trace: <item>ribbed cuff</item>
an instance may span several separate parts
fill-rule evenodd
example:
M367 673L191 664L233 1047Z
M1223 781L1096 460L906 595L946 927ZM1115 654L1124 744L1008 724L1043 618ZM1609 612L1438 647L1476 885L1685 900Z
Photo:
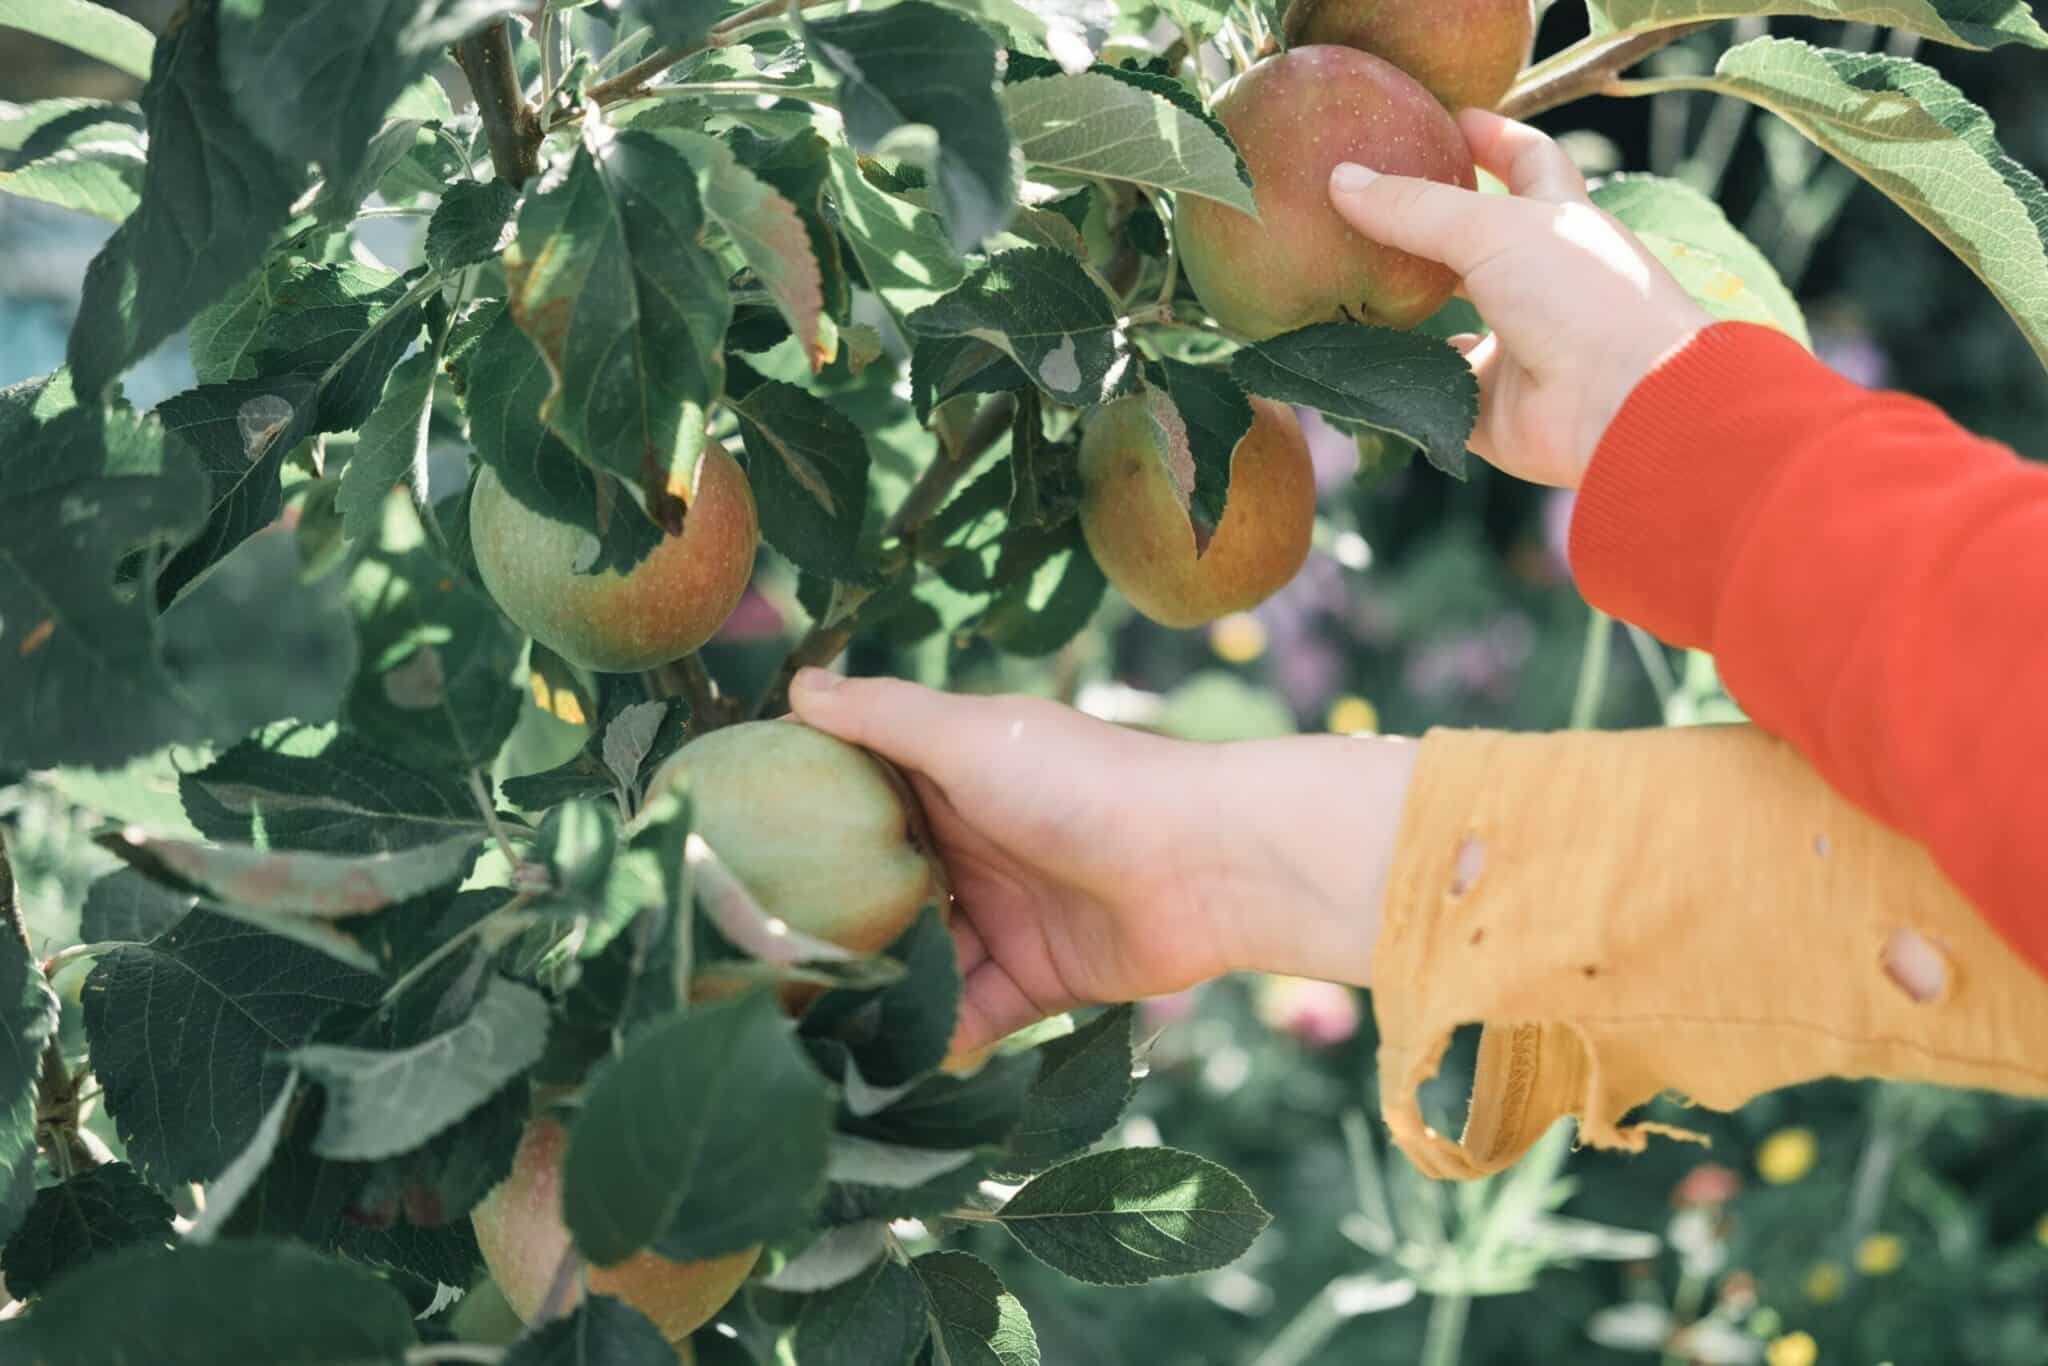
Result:
M1715 605L1750 509L1760 500L1775 466L1812 419L1819 419L1835 391L1862 392L1821 365L1788 335L1753 323L1721 323L1704 329L1659 364L1633 391L1607 430L1590 463L1575 506L1568 550L1578 588L1591 604L1680 646L1703 647L1711 644Z

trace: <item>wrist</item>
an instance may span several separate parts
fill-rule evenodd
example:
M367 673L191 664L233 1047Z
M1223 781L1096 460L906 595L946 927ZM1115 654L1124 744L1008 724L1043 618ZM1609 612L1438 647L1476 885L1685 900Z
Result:
M1226 971L1259 971L1369 986L1383 902L1402 814L1421 746L1401 738L1313 736L1221 746L1213 753L1220 799L1211 805L1206 847L1227 857L1229 866L1207 881Z

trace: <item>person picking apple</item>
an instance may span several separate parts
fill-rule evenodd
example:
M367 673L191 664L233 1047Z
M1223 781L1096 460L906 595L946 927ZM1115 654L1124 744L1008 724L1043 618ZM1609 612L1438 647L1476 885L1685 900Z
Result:
M1709 649L1755 725L1622 733L1433 732L1422 740L1319 736L1208 747L1120 729L1043 700L952 696L903 682L803 671L790 694L802 721L886 756L911 775L950 875L965 992L954 1051L968 1055L1051 1012L1165 993L1232 971L1255 970L1373 987L1383 1106L1396 1140L1429 1175L1469 1177L1504 1168L1559 1116L1576 1117L1582 1143L1639 1150L1664 1125L1625 1122L1630 1110L1669 1090L1716 1109L1818 1075L1882 1076L2047 1096L2048 849L2035 830L2048 808L2048 636L2021 627L2048 606L2048 472L1965 432L1925 402L1855 387L1772 329L1711 320L1629 231L1594 205L1562 149L1535 128L1471 109L1457 119L1477 163L1508 185L1506 197L1339 164L1329 176L1328 201L1360 235L1452 270L1493 331L1460 340L1483 396L1473 450L1510 475L1579 491L1570 553L1588 600L1679 645ZM1470 1118L1456 1140L1426 1127L1414 1098L1457 1025L1485 1025Z

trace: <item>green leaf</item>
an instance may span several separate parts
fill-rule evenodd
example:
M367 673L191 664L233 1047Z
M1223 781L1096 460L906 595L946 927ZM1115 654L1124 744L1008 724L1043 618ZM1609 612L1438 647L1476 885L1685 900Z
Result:
M66 148L99 141L131 141L139 145L145 122L141 109L134 103L66 97L16 104L0 100L0 155L0 170L12 170Z
M1232 359L1231 376L1250 393L1357 421L1416 443L1435 467L1462 478L1468 441L1478 415L1478 385L1466 360L1444 342L1410 333L1348 323L1323 323L1280 335L1241 351Z
M128 1249L63 1280L25 1320L13 1343L26 1349L29 1360L76 1366L225 1366L400 1366L415 1337L409 1305L384 1278L303 1247L264 1239L168 1249Z
M638 491L651 515L674 532L694 481L710 405L722 393L724 373L721 345L732 311L722 267L698 242L705 222L689 161L652 134L627 130L613 134L592 125L565 175L529 196L519 212L517 238L504 255L512 315L546 360L554 383L540 411L543 419L582 459Z
M1017 82L1004 87L999 98L1026 163L1070 176L1125 181L1151 189L1208 198L1256 218L1258 210L1250 187L1240 176L1236 150L1201 120L1161 96L1103 73L1087 72Z
M517 0L415 0L392 4L335 4L328 0L222 0L220 65L223 84L240 116L281 160L291 163L319 162L331 181L350 179L394 100L444 56L446 48L485 23L520 9Z
M1078 519L1048 530L1018 527L1005 540L996 572L1000 592L975 625L976 632L1010 653L1038 659L1056 653L1086 628L1105 596L1108 581L1087 547Z
M0 758L29 768L71 764L108 768L168 743L209 737L213 730L200 699L187 692L161 659L161 635L148 594L117 591L118 570L129 550L183 539L204 520L205 480L182 454L166 449L159 426L121 407L102 411L73 408L49 416L46 410L69 398L63 384L34 381L0 392L0 648L0 688L12 701L0 711Z
M684 154L697 169L700 194L706 215L726 232L797 338L814 373L832 360L837 351L837 333L821 330L824 302L822 276L806 225L793 204L737 159L732 149L718 138L681 130L663 130L654 134Z
M231 108L218 65L218 0L193 0L177 26L155 47L152 71L141 101L148 120L149 152L140 204L90 264L68 348L69 366L81 394L97 395L116 377L256 267L275 232L283 226L304 178L300 171L276 158Z
M574 1311L539 1327L516 1342L503 1359L503 1366L676 1366L677 1354L653 1322L623 1301L605 1295L586 1296Z
M1205 39L1218 33L1229 20L1231 6L1228 0L1161 0L1160 9L1194 39Z
M1165 1148L1129 1148L1084 1156L1052 1168L1025 1186L997 1213L1001 1223L1030 1253L1062 1273L1089 1284L1126 1285L1221 1268L1240 1257L1271 1218L1239 1179L1221 1166L1192 1154Z
M841 1111L841 1131L891 1144L953 1152L1004 1143L1016 1129L1039 1065L1038 1058L1027 1054L995 1057L971 1075L959 1077L943 1073L927 1077L876 1114L861 1116Z
M61 1007L20 936L9 933L0 936L0 1238L12 1233L33 1197L35 1180L37 1087L43 1050L58 1028Z
M1117 306L1083 267L1065 252L1043 247L1003 252L992 257L949 295L909 316L911 329L925 335L974 337L1002 350L1054 399L1074 406L1091 406L1105 401L1126 386L1131 366L1127 338L1119 322Z
M83 942L129 941L145 942L170 929L195 903L195 897L165 887L131 868L121 868L93 882L81 911L80 937Z
M795 1045L770 993L756 991L738 999L703 1007L647 1028L591 1084L573 1128L563 1176L563 1212L580 1250L598 1265L611 1265L648 1246L676 1261L698 1260L808 1228L822 1193L831 1104L823 1083Z
M951 1213L973 1197L989 1173L986 1163L972 1159L943 1168L931 1179L909 1186L834 1180L829 1188L819 1222L829 1226L842 1226L871 1220L934 1219ZM951 1158L958 1154L931 1154Z
M0 0L0 28L16 28L95 58L138 79L147 79L151 72L151 57L157 42L146 27L126 15L90 0Z
M463 1020L413 1046L389 1051L318 1044L302 1046L289 1056L309 1077L325 1085L327 1101L313 1148L318 1155L336 1160L371 1161L411 1151L463 1117L541 1057L550 1021L547 1003L536 991L501 977L493 977Z
M950 1366L1037 1366L1041 1359L1034 1331L1024 1306L1005 1289L999 1276L989 1265L966 1253L951 1250L929 1253L912 1260L910 1267L926 1299L939 1360Z
M293 1105L299 1094L297 1073L288 1075L245 1148L228 1163L216 1178L205 1187L202 1211L185 1235L193 1244L204 1244L216 1238L263 1175L276 1152Z
M253 377L255 368L248 352L265 317L273 306L273 289L300 263L292 258L275 258L249 273L243 280L211 302L194 317L188 329L189 351L197 378L202 386Z
M421 773L333 728L284 721L244 740L204 767L180 776L178 787L185 813L199 831L217 841L255 843L259 837L269 848L363 854L412 848L465 835L481 839L484 820L466 783L450 775Z
M518 199L517 189L504 181L479 182L466 180L448 186L429 221L423 250L429 266L442 275L452 274L455 270L496 258Z
M1135 1012L1126 1005L1105 1012L1071 1034L1050 1041L1039 1048L1040 1068L1025 1101L1024 1115L1010 1137L1002 1162L1012 1171L1032 1172L1084 1149L1109 1132L1124 1111L1135 1091L1132 1034Z
M2048 194L2039 177L2003 152L1988 116L1930 68L1907 59L1820 49L1789 39L1763 38L1724 52L1713 76L1634 81L1626 87L1632 92L1695 88L1742 97L1772 111L1880 190L1942 241L1984 282L2017 323L2038 357L2048 364Z
M1254 415L1243 389L1226 369L1165 359L1146 366L1147 375L1171 401L1174 419L1186 443L1195 474L1188 512L1196 526L1209 534L1220 525L1226 507L1229 479L1237 445L1249 431ZM1176 434L1168 427L1169 440Z
M576 526L596 538L598 547L591 569L628 572L660 542L661 529L623 497L618 482L584 464L540 419L551 386L546 361L506 310L499 309L457 367L472 439L478 457L491 468L512 498L545 516Z
M965 267L952 249L939 217L871 183L862 173L850 148L836 143L831 146L828 169L833 196L847 242L871 287L899 313L909 313L930 304L957 287L965 276Z
M856 1277L806 1299L794 1334L794 1354L806 1366L909 1366L929 1334L924 1303L917 1278L902 1264L884 1259Z
M426 507L433 502L427 475L428 434L438 373L437 356L425 349L402 362L390 375L381 403L363 424L353 452L343 472L336 500L345 535L353 541L374 541L380 532L384 507L393 486L402 482L409 486L416 506Z
M831 991L818 998L805 1013L801 1027L807 1035L834 1038L846 1046L865 1081L883 1088L903 1085L938 1067L945 1057L955 1027L960 993L960 978L952 935L936 909L928 907L886 950L887 956L901 962L907 970L899 981L876 992Z
M209 899L214 908L230 914L244 909L274 914L340 918L372 913L436 888L460 881L469 869L483 834L477 830L398 850L356 855L235 845L212 845L155 837L133 827L121 833L112 846L135 866L190 888Z
M1802 311L1766 256L1735 228L1715 201L1680 180L1630 173L1605 179L1592 190L1593 200L1638 235L1711 314L1720 319L1756 322L1776 327L1811 349L1812 343Z
M762 532L767 541L802 570L838 580L865 580L873 570L860 545L869 499L869 449L861 430L830 405L792 385L771 381L757 386L732 408L739 421Z
M393 311L405 293L399 277L353 265L325 266L295 263L268 281L269 305L239 352L247 356L251 376L190 389L165 401L156 411L173 442L196 459L212 483L206 530L175 557L158 591L167 601L247 538L275 521L282 506L282 470L287 455L308 435L354 428L372 413L389 375L419 326L416 308L394 319Z
M366 1005L377 999L380 983L374 976L346 968L318 952L205 910L198 909L149 946L123 947L101 957L83 988L84 1015L94 1066L129 1159L158 1187L214 1177L249 1143L291 1069L281 1056L309 1039L320 1018L337 1006Z
M979 25L920 0L907 0L885 10L851 14L804 25L812 59L840 79L839 103L849 141L862 152L873 152L901 128L921 125L936 143L936 154L927 158L953 246L969 250L1009 221L1015 196L1011 138L995 95L996 44Z
M360 660L346 706L346 722L363 740L411 765L486 771L517 721L525 698L520 662L522 643L484 591L449 570L431 551L417 547L402 554L380 553L366 557L353 574L349 589L357 619Z
M2012 43L2048 48L2048 35L2025 7L1994 0L1589 0L1588 8L1594 37L1651 30L1697 21L1767 15L1796 15L1895 27L1939 41L1967 47L1992 48Z
M175 1241L172 1205L143 1182L129 1164L115 1162L88 1169L38 1193L23 1222L7 1240L0 1264L9 1292L22 1300L37 1296L60 1276L125 1247L143 1243L163 1248Z
M270 283L270 303L247 346L256 378L303 374L316 378L318 411L312 431L337 431L357 428L375 408L389 374L418 332L420 315L416 308L393 317L393 311L406 295L406 279L383 270L356 264L326 265L292 261L281 266ZM361 339L374 328L377 335L365 345Z
M145 159L139 112L132 106L64 98L20 106L0 104L0 164L0 191L120 222L139 204Z
M726 6L721 0L629 0L628 12L633 20L652 29L654 41L665 47L691 48L699 45ZM631 32L631 25L621 25L621 34Z

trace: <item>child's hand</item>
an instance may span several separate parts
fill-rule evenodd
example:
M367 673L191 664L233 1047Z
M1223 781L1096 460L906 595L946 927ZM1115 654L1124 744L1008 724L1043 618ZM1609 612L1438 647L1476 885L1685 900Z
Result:
M1450 266L1463 278L1463 291L1494 330L1486 339L1458 338L1480 380L1483 406L1471 448L1499 469L1534 482L1576 488L1605 430L1633 389L1653 367L1711 320L1632 233L1590 201L1581 175L1556 143L1534 128L1483 111L1469 110L1457 116L1479 166L1506 182L1511 196L1481 194L1420 179L1379 175L1345 163L1331 174L1330 198L1337 211L1368 237Z
M1230 745L1198 745L1119 728L1045 700L954 696L889 679L849 679L807 669L795 679L791 699L801 720L886 756L908 772L922 799L958 902L953 922L965 987L955 1056L969 1053L1043 1017L1075 1006L1161 995L1234 970L1257 969L1367 984L1383 877L1414 751L1400 742L1321 737Z

